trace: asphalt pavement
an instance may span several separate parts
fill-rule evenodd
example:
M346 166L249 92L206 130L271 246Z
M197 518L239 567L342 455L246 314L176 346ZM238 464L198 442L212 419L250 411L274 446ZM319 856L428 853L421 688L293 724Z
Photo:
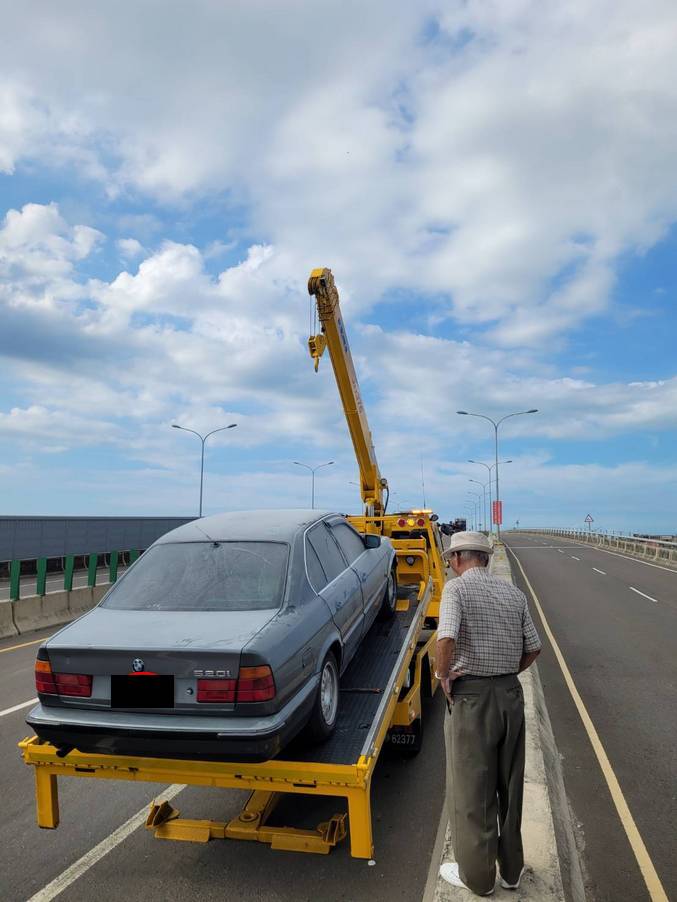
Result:
M425 710L427 735L422 752L412 760L389 753L382 755L374 774L371 792L376 863L351 858L346 840L328 856L272 851L266 844L225 841L197 844L157 840L140 826L115 845L119 828L164 789L161 785L84 779L59 780L61 824L57 830L42 830L36 827L33 774L20 758L17 742L31 733L23 721L30 707L4 713L34 697L33 670L37 640L51 631L45 631L0 641L0 752L2 763L0 781L3 815L0 825L0 900L11 902L30 899L100 843L111 850L92 865L83 864L76 879L58 895L59 900L113 900L141 898L145 901L241 898L263 902L300 902L321 899L325 902L357 902L361 900L420 900L423 895L444 797L443 706L440 692ZM237 814L247 798L244 792L187 787L172 800L184 816L224 820ZM312 827L343 808L343 800L293 797L276 810L277 821ZM37 897L42 902L55 896L49 893Z
M521 562L603 745L631 813L668 898L677 899L676 825L677 761L677 572L564 539L509 533L505 535L516 582L526 593L544 645L538 664L552 726L563 764L565 786L573 814L585 872L587 897L599 902L642 902L650 897L589 739L514 556Z

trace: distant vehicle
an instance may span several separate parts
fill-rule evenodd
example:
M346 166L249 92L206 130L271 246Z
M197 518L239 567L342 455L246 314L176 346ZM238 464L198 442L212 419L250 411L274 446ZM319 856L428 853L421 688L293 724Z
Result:
M440 528L443 534L450 536L459 531L466 531L467 527L467 520L464 518L456 518L456 519L447 523L441 523Z
M268 760L305 727L311 740L327 739L335 727L339 703L339 679L375 619L394 616L397 597L394 550L389 538L357 532L341 514L296 511L237 512L207 517L177 528L156 541L109 591L97 607L47 640L39 649L36 664L36 685L39 701L26 720L40 738L61 749L161 757L211 758L218 760Z

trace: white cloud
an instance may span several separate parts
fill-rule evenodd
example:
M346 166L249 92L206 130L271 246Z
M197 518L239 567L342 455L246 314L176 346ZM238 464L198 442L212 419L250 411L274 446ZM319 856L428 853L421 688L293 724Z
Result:
M288 275L330 262L357 305L364 308L394 286L448 295L455 315L467 321L496 321L495 339L504 345L535 345L567 331L608 305L618 255L651 246L677 216L677 129L672 111L677 101L677 63L672 50L677 32L677 9L665 0L577 3L473 0L449 5L375 2L351 16L344 3L234 4L178 10L160 23L149 7L134 7L135 37L130 40L124 2L84 20L76 5L71 11L41 9L38 31L30 4L16 5L6 16L7 51L1 64L14 91L5 102L5 169L21 158L79 160L91 177L104 177L111 192L142 191L164 201L221 191L246 208L253 229L288 260ZM29 71L23 64L27 33L34 51ZM331 34L331 50L314 36Z
M134 238L125 238L117 240L116 244L122 258L131 260L141 256L144 252L143 244Z

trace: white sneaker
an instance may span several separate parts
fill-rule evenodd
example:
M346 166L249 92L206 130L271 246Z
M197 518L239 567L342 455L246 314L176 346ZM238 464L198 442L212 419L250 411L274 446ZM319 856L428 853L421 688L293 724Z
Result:
M470 892L474 892L461 880L459 873L459 867L458 863L452 862L447 862L441 865L439 873L440 875L445 881L454 886L468 889ZM485 896L489 896L493 894L494 890L493 888L486 893L480 895Z
M525 872L525 867L522 867L521 871L519 875L516 883L512 884L507 883L502 877L500 881L503 888L513 890L518 889L522 878Z

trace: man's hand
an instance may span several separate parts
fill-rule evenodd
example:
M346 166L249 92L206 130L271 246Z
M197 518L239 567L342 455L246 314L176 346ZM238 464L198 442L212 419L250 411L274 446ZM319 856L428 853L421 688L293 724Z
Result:
M464 675L462 671L451 673L440 681L440 684L446 697L450 704L454 704L453 695L453 685L456 679Z

